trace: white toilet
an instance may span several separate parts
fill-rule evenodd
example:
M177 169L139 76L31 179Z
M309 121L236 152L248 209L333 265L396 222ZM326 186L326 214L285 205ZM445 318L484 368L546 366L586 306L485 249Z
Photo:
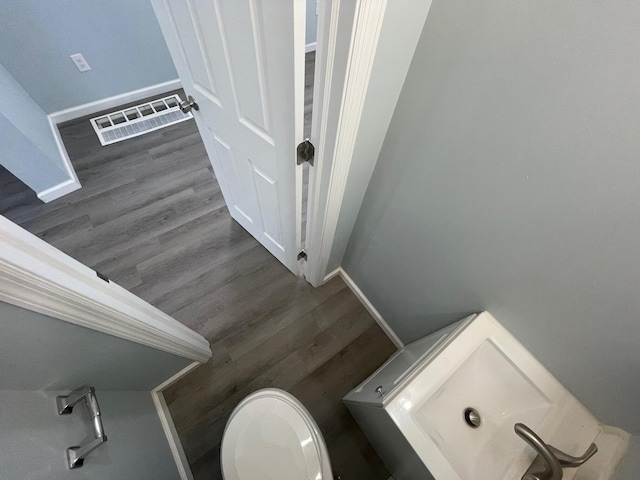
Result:
M294 397L288 393L278 389L270 388L257 391L242 400L232 413L226 426L221 445L221 469L225 480L329 480L333 478L327 447L316 423L304 406Z

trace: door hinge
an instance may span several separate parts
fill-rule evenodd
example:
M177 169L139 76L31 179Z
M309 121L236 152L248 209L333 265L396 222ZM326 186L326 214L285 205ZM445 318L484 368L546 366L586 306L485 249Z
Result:
M312 166L314 165L314 160L315 148L313 144L307 139L303 142L297 146L297 165L301 165L302 163L307 162Z
M299 260L303 260L306 261L307 259L307 255L305 251L303 250L301 250L297 256L298 261Z

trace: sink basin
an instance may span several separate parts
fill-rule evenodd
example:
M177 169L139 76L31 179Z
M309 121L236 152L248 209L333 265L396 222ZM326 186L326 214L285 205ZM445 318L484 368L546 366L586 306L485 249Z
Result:
M467 480L520 479L537 454L513 432L515 422L525 423L547 442L573 455L580 455L600 433L598 421L504 328L488 312L484 312L464 323L438 353L427 359L385 398L385 409L418 456L436 479ZM565 470L564 479L573 479L577 469Z
M462 478L478 478L477 472L493 472L491 478L500 478L505 475L508 465L503 458L514 458L522 452L524 446L513 434L514 423L522 422L528 425L540 425L554 407L552 401L539 389L515 366L491 340L485 342L419 407L412 412L414 420L439 448L442 453L459 472ZM469 409L475 410L480 417L475 426L465 413Z

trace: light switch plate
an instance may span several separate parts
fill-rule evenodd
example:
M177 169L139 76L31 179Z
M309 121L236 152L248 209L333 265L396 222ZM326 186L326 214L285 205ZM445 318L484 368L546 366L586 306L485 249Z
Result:
M90 70L91 70L91 68L81 53L77 53L77 54L70 55L70 57L80 72L84 72Z

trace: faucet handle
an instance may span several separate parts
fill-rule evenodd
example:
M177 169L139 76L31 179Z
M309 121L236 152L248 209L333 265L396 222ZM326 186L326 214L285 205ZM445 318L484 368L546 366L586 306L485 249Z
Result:
M522 480L562 480L562 467L577 467L583 464L596 453L598 449L596 444L592 443L583 455L579 457L572 456L552 446L545 443L535 432L525 425L521 423L516 423L514 427L515 433L524 440L538 452L538 455L530 467L522 478Z
M538 452L538 455L530 467L522 478L522 480L561 480L563 475L562 471L562 467L559 460L549 448L549 447L536 433L524 424L520 423L516 423L514 427L515 432L519 436L533 448Z
M598 447L595 443L591 443L591 445L587 449L584 454L579 457L576 457L569 455L562 451L550 445L548 445L549 448L559 461L562 467L577 467L582 465L598 451Z

